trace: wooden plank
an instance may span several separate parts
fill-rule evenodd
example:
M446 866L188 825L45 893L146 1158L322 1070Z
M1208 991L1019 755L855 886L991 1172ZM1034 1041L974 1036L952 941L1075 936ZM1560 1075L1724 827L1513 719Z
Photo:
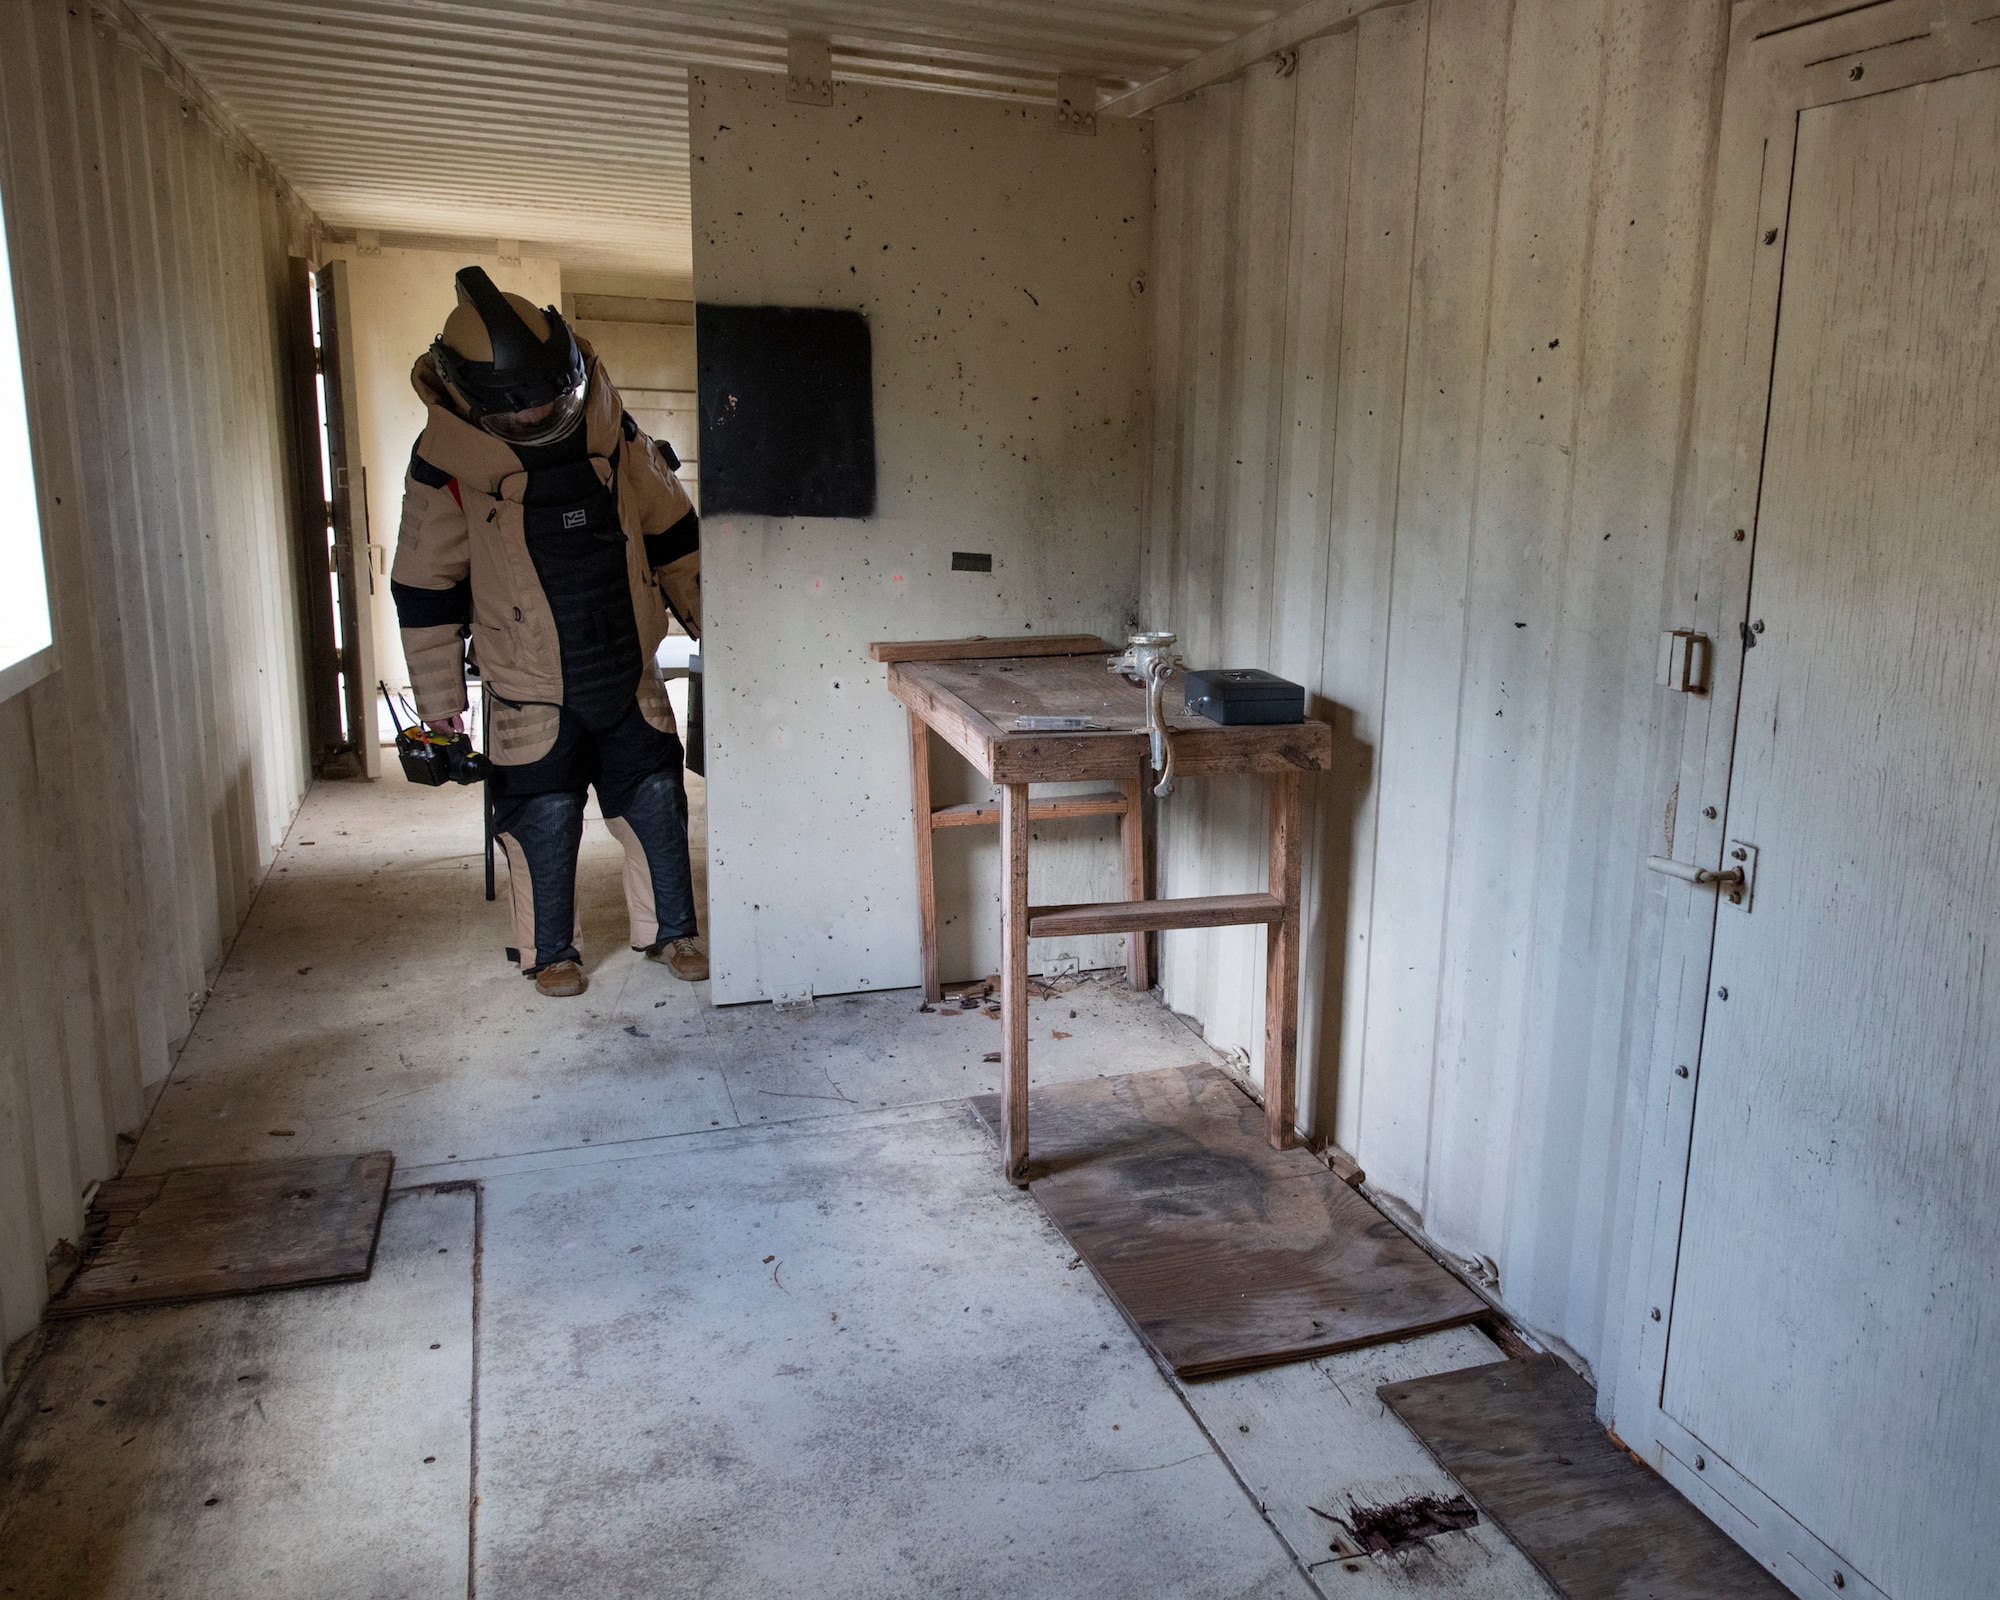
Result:
M1029 1173L1036 1199L1087 1263L1163 1366L1186 1379L1296 1360L1475 1320L1490 1309L1305 1150L1270 1148L1255 1104L1217 1068L1203 1065L1045 1086L1032 1093L1037 1152ZM998 1126L999 1101L984 1095L973 1106L990 1128Z
M886 686L992 782L1015 783L1107 779L1121 781L1148 758L1143 692L1084 656L1043 659L992 659L951 663L891 663ZM1332 760L1332 729L1316 719L1288 725L1225 727L1184 709L1170 690L1166 711L1178 771L1187 776L1325 769ZM1015 733L1006 725L1022 714L1089 716L1102 730L1072 733Z
M938 960L934 833L936 814L931 807L930 734L927 725L914 711L906 711L910 747L913 833L915 842L923 990L928 1001L942 999Z
M1111 933L1126 933L1280 923L1287 909L1277 894L1244 894L1029 908L1029 938L1046 938Z
M995 658L968 662L899 665L890 681L921 682L939 696L949 696L1015 742L1052 738L1068 740L1089 735L1066 733L1055 735L1019 732L1011 724L1022 715L1084 716L1101 732L1143 732L1147 722L1144 691L1091 657L1061 657L1048 659ZM1176 737L1198 733L1248 741L1273 736L1273 727L1225 726L1186 710L1179 679L1169 682L1164 702L1167 724Z
M1100 815L1124 815L1129 807L1127 797L1123 793L1106 792L1050 797L1030 801L1029 817L1034 822ZM930 813L932 828L995 825L1001 821L1001 806L997 801L967 803L935 808Z
M165 1173L105 1181L93 1201L85 1260L75 1278L47 1307L50 1317L365 1278L369 1271L395 1157L387 1151L175 1169Z
M1147 786L1145 771L1133 771L1123 779L1122 797L1124 804L1120 832L1121 863L1126 897L1134 902L1147 899L1144 797ZM1132 992L1145 993L1151 989L1150 940L1145 930L1134 930L1127 933L1127 983Z
M993 658L1012 659L1117 653L1115 648L1097 635L1028 636L996 638L981 635L960 639L917 641L879 641L869 644L870 659L880 662L933 661L957 661Z
M888 667L887 685L890 691L988 779L993 777L992 751L1000 738L1000 730L949 693L941 693L931 681L910 665L893 663Z
M1303 847L1302 784L1298 772L1274 774L1269 783L1269 895L1280 903L1281 915L1268 926L1265 989L1265 1043L1263 1060L1266 1136L1274 1148L1293 1143L1296 1120L1296 1066L1300 953L1300 906Z
M1025 1184L1028 1159L1028 1044L1027 969L1030 928L1028 894L1029 806L1026 784L1008 784L1003 791L1003 897L1002 908L1003 956L1001 979L1002 1031L1002 1075L1003 1173L1011 1183Z
M1563 1363L1546 1355L1379 1386L1378 1395L1568 1600L1783 1600L1788 1591L1675 1490L1616 1444L1596 1420L1593 1390Z
M1101 116L1137 117L1228 79L1267 58L1354 23L1361 15L1395 0L1309 0L1178 68L1109 100L1098 108Z
M1366 1173L1350 1153L1334 1144L1328 1144L1318 1153L1334 1174L1351 1187L1359 1187L1366 1181Z
M1293 770L1324 770L1332 764L1332 729L1325 722L1310 720L1292 725L1225 728L1215 725L1172 731L1176 770L1178 777L1237 776ZM1147 756L1148 744L1145 734L1009 735L996 743L992 757L994 781L1035 782L1116 778Z
M1106 658L1068 655L1050 658L996 657L965 661L913 664L903 667L901 672L930 684L937 692L953 696L1005 733L1016 734L1013 724L1017 716L1086 716L1096 728L1130 731L1143 729L1146 723L1145 692L1119 674L1107 670ZM1171 688L1166 701L1171 712L1180 698Z

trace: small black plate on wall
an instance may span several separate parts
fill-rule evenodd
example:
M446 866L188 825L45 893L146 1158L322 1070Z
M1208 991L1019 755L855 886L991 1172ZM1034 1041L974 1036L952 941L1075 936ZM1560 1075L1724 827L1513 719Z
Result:
M990 553L980 553L956 551L952 553L951 567L952 571L990 573L993 569L993 559Z
M848 310L700 304L696 307L701 495L704 516L732 512L788 517L868 517L876 510L876 476L869 324L859 312Z

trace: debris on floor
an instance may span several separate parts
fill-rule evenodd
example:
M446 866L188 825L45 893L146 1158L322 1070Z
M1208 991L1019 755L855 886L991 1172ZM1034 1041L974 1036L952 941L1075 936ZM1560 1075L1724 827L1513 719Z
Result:
M1342 1524L1359 1550L1376 1554L1392 1554L1447 1532L1461 1531L1478 1525L1479 1515L1469 1499L1462 1494L1447 1498L1432 1494L1413 1496L1385 1506L1352 1506L1345 1520L1328 1516L1328 1520ZM1335 1545L1335 1554L1352 1553Z

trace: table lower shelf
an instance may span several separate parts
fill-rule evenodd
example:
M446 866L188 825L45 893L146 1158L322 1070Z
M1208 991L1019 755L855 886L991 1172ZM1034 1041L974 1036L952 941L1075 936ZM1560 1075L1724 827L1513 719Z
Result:
M1101 815L1125 815L1132 807L1124 791L1100 791L1092 793L1031 799L1029 809L1030 822L1038 822ZM959 826L997 825L1001 819L1001 802L995 800L935 808L930 813L930 826L935 829Z
M1091 934L1134 933L1258 924L1271 925L1281 921L1285 913L1285 901L1270 893L1245 894L1115 902L1028 908L1028 937L1033 938L1067 937Z

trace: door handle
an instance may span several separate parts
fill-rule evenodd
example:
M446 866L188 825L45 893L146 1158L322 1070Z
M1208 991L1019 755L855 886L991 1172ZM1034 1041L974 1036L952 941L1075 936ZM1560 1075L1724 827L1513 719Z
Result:
M1647 869L1700 886L1742 885L1745 875L1740 867L1721 872L1662 856L1648 856L1645 862Z
M1721 892L1735 905L1747 907L1755 858L1754 847L1732 841L1731 854L1740 864L1720 871L1657 855L1648 856L1643 864L1650 870L1701 887L1713 887Z

